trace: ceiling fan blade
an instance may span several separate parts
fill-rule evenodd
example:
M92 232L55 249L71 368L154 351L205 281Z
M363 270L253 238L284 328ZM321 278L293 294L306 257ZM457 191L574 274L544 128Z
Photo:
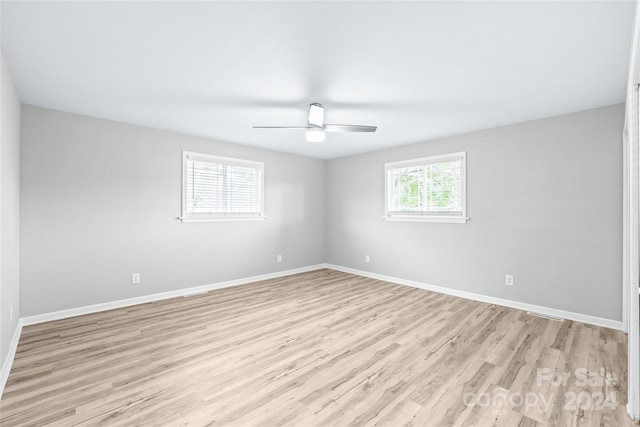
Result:
M254 129L309 129L309 126L253 126Z
M325 124L323 129L327 132L375 132L378 128L375 126L355 125L333 124Z
M324 121L324 108L321 104L317 103L311 103L309 110L309 117L308 121L310 126L312 125L318 127L323 127Z

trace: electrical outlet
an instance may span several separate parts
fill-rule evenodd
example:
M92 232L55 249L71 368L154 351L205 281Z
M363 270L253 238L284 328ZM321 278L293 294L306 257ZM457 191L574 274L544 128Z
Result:
M282 262L282 256L283 255L279 254L277 256L277 261L278 263Z
M514 284L514 279L513 275L506 275L505 278L505 284L508 286L513 286Z
M365 262L368 263L370 262L370 257L369 255L365 255Z
M132 284L136 284L140 283L140 273L133 273L131 276L131 282Z
M10 305L9 312L10 323L11 322L13 322L13 305Z

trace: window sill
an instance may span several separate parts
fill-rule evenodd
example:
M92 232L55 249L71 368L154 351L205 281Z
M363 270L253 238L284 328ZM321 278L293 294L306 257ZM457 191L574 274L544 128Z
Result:
M465 223L471 218L465 217L433 217L411 216L384 216L383 218L387 221L412 222L422 222L445 223Z
M180 220L184 223L207 222L232 222L255 221L263 221L267 216L248 216L246 217L223 217L201 218L179 217L175 218Z

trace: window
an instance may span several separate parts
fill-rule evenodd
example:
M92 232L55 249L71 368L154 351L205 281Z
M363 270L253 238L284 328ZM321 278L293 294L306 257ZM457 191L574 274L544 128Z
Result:
M445 222L463 223L469 220L466 216L465 195L466 180L465 173L465 164L466 152L455 153L397 162L385 164L386 200L385 220Z
M264 219L263 181L264 169L264 163L188 152L183 152L183 167L182 222L195 221L246 220L257 220Z

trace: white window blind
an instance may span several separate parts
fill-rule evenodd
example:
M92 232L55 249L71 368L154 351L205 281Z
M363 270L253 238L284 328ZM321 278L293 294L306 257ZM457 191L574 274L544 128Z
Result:
M183 212L182 219L187 220L254 219L263 219L263 179L264 163L195 153L183 152Z
M393 220L408 220L450 222L466 222L465 195L466 180L465 173L465 164L466 152L443 155L385 164L386 184L386 197L385 218Z

